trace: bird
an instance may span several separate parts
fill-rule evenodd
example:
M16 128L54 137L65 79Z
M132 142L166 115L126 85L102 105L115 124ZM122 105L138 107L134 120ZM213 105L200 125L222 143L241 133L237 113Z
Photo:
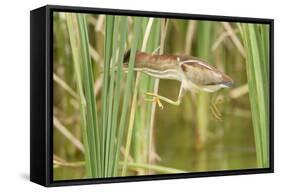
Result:
M180 105L185 92L188 91L195 93L200 91L207 92L214 92L219 90L222 88L229 88L233 87L234 83L233 79L229 76L214 67L204 60L203 59L191 56L172 54L155 54L139 51L137 49L135 56L134 71L142 72L152 77L160 79L167 79L179 81L181 84L178 97L176 101L170 99L160 95L153 93L149 92L145 94L154 98L152 100L146 99L149 101L153 101L157 102L160 108L163 108L163 104L159 101L161 100L174 105L178 106ZM131 52L130 48L124 55L123 65L127 70Z

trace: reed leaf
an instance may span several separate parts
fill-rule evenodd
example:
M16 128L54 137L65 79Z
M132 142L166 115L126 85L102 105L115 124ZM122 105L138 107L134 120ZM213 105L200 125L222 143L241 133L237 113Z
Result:
M128 99L129 101L133 77L133 69L136 51L137 49L139 39L141 19L140 17L134 17L134 23L133 38L132 42L130 58L129 59L128 74L124 96L123 106L121 115L120 126L119 131L123 132L125 124L125 118L127 111ZM122 170L122 175L125 175L127 170L127 166L129 153L131 143L132 131L133 126L130 127L132 128L128 130L126 142L126 148L124 158L124 164ZM123 137L121 136L118 140L119 142L122 141ZM120 142L119 145L120 147Z
M244 23L242 24L237 24L241 32L246 52L246 65L249 90L253 124L255 140L257 163L258 168L265 168L269 166L269 111L269 25L264 25L248 24Z
M110 141L110 157L111 161L108 163L111 163L112 169L111 175L116 176L118 167L118 160L115 160L116 154L121 152L117 145L115 145L115 140L118 139L117 137L119 134L117 121L118 115L119 106L121 94L121 90L120 92L121 87L123 71L123 60L125 49L126 40L128 29L128 18L126 17L116 17L119 21L118 30L119 35L118 50L119 50L117 58L117 68L114 93L113 100L112 122L110 122L112 127L112 137L113 137ZM124 135L124 133L120 132L120 135ZM113 69L112 70L116 67L112 65Z
M107 121L106 130L105 145L105 172L104 176L109 176L113 171L111 170L112 166L111 167L112 159L110 159L110 158L112 150L111 151L110 145L112 140L114 141L116 136L112 134L113 130L113 127L111 122L112 120L112 112L113 98L114 92L113 94L114 89L115 75L115 66L118 41L118 36L119 20L116 16L114 19L113 33L112 36L113 36L112 49L112 54L110 67L110 74L109 85L108 98Z
M104 53L104 77L103 81L102 102L102 132L101 136L102 138L102 142L101 146L102 146L101 152L102 160L102 164L103 176L106 176L107 172L106 157L107 153L106 149L107 141L106 134L107 136L107 123L108 113L107 109L108 105L108 91L109 81L110 65L110 61L112 54L112 46L113 36L114 20L115 16L108 15L107 17L106 15L105 28L105 32Z
M89 44L87 28L86 20L85 15L81 14L77 14L67 13L66 18L70 40L74 64L74 69L76 77L76 81L79 94L79 100L81 112L81 123L83 135L83 139L85 151L86 171L88 177L100 177L100 162L99 155L100 157L99 146L99 138L97 113L95 96L93 88L94 80L92 74L92 66L88 48L89 48Z
M150 127L151 110L151 106L152 106L150 102L143 102L144 92L153 92L154 83L155 79L147 75L140 74L139 82L137 92L133 94L138 94L140 102L142 102L141 107L138 107L136 113L135 118L132 148L133 148L132 155L135 161L135 162L142 163L150 164L152 161L152 156L154 147L153 142L153 127ZM142 51L153 53L159 47L160 37L160 20L155 18L149 18L147 22L145 19L144 31L144 35L142 43ZM143 174L146 170L148 174L150 170L139 169L138 174Z

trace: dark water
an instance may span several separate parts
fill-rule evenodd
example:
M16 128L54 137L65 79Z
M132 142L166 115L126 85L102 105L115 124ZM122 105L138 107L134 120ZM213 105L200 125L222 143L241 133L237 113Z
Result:
M224 170L243 169L256 168L256 163L254 139L253 130L247 96L245 96L241 102L237 103L237 101L233 102L231 101L222 106L223 114L223 121L214 120L210 112L207 134L208 136L204 147L199 150L196 148L195 133L196 125L194 124L195 114L190 107L191 103L191 99L190 94L187 94L181 106L173 106L166 104L163 110L158 109L156 112L155 131L154 133L155 137L157 153L161 158L161 161L157 163L165 166L193 172L198 171ZM177 93L178 87L173 83L168 81L160 82L160 94L173 98L178 97L173 92ZM238 110L242 108L244 112L245 110L248 115L244 115ZM169 90L165 89L166 85L171 88Z

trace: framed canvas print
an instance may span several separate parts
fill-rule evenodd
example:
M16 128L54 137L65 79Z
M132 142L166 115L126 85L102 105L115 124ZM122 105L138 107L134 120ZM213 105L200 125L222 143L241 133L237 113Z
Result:
M31 11L31 100L30 180L39 184L49 186L138 181L144 180L185 178L273 172L273 20L269 19L201 15L92 8L48 5Z

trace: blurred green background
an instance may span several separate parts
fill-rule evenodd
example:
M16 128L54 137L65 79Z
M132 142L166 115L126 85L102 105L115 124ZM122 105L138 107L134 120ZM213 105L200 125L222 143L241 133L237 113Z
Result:
M141 73L139 88L136 98L136 111L129 148L128 165L125 175L142 175L168 173L247 169L262 167L257 161L255 134L252 115L248 81L250 72L247 75L247 58L250 48L245 46L246 26L238 23L175 19L154 19L146 49L147 52L153 52L159 45L162 53L191 55L202 58L231 77L235 82L235 86L230 89L225 89L218 94L222 102L218 106L222 116L222 121L215 118L209 107L215 93L198 93L193 95L187 91L180 106L174 106L164 103L164 109L162 110L156 106L155 115L147 114L147 111L153 110L152 103L143 101L145 90L152 90L156 83L154 79ZM86 174L83 139L83 131L81 127L81 109L79 105L79 95L77 90L75 70L69 32L66 13L54 13L53 29L54 81L54 135L53 139L54 145L54 180L92 178ZM95 100L98 118L101 119L102 108L103 72L105 57L105 41L108 36L106 29L106 15L87 14L83 16L86 22L90 47L89 48L93 71ZM173 99L177 98L180 86L180 82L169 80L160 80L158 91L160 95ZM127 17L128 32L125 44L127 49L131 47L133 37L134 17ZM149 24L149 19L145 17L140 17L140 37L145 40L146 29ZM126 147L126 139L129 133L127 125L121 148L120 161L124 162ZM265 27L265 33L269 34L268 26L254 23L259 29ZM128 116L132 110L131 103L134 94L132 90L128 110ZM127 76L124 72L121 80L125 83ZM141 39L136 48L141 50ZM117 176L122 174L119 166ZM133 79L134 81L138 78L136 74ZM113 48L112 52L120 52ZM263 112L264 116L269 115Z

